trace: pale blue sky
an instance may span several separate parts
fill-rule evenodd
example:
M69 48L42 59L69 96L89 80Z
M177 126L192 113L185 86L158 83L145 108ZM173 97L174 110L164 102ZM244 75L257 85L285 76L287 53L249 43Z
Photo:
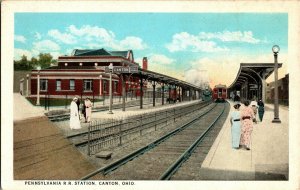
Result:
M29 57L36 56L41 52L49 52L56 57L59 55L70 54L71 50L77 48L81 49L100 48L104 48L108 50L125 50L132 49L137 62L141 62L142 57L148 56L150 69L153 65L153 69L159 67L179 73L182 71L194 66L199 60L214 59L226 60L227 57L234 55L242 57L251 55L257 57L272 54L271 48L274 44L278 44L281 49L281 53L286 53L288 45L288 15L283 13L277 14L247 13L136 13L15 13L15 59L18 59L23 53Z

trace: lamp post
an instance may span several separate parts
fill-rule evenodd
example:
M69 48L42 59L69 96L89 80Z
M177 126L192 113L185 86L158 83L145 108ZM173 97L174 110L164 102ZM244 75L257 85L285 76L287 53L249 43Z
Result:
M100 84L100 89L99 94L101 98L102 94L102 75L99 75L100 81L99 80Z
M37 98L36 105L39 106L40 104L40 72L41 68L39 65L37 68L38 73L37 74Z
M27 88L26 95L28 98L29 94L29 80L28 82L29 78L29 74L27 74L26 77L27 81L26 79L26 90Z
M153 91L153 107L155 107L155 100L156 96L155 98L155 92L156 82L154 81L152 81Z
M108 67L110 72L110 76L109 89L109 95L110 101L109 106L109 110L108 114L113 114L112 109L112 79L113 65L111 62L110 65Z
M278 83L277 85L278 79L278 59L277 61L278 54L280 50L279 46L278 45L274 45L272 48L272 50L274 54L274 79L275 77L274 86L274 120L273 118L272 123L281 123L281 120L279 118L279 113L278 96Z

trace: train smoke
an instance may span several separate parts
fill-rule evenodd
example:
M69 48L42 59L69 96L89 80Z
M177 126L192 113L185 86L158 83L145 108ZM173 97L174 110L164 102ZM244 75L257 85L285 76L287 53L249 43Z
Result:
M184 73L184 77L185 81L195 85L198 86L199 86L203 89L204 89L209 86L209 78L207 70L202 70L193 68L193 69L188 70Z

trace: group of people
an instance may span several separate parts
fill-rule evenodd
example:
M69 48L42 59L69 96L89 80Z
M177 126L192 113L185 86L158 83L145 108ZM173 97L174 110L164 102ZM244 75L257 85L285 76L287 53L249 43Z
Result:
M71 103L70 108L70 128L73 129L81 129L80 120L82 117L80 115L80 101L78 97L74 97ZM84 120L85 123L90 122L91 120L92 107L92 103L89 98L86 98L82 106L82 113Z
M235 110L231 113L231 118L230 120L231 124L232 144L232 148L237 149L241 148L245 148L246 150L250 150L251 135L253 130L253 123L257 123L256 115L258 109L258 113L260 121L262 122L264 113L264 104L261 99L258 103L254 100L250 103L251 102L247 100L245 101L244 102L244 108L240 110L241 104L236 102L233 106Z

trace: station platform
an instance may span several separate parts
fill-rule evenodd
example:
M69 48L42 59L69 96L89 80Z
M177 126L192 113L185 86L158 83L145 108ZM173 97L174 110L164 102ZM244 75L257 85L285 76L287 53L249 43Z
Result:
M51 123L45 115L40 117L37 117L20 121L15 121L13 131L13 172L14 180L74 180L79 179L87 173L94 171L96 167L89 163L85 158L74 146L74 145L67 140L60 130L55 127L53 123Z
M250 150L240 149L233 149L231 146L231 133L230 114L226 120L223 127L220 132L202 165L200 173L203 173L204 179L211 180L288 180L289 166L289 144L288 146L289 138L289 123L288 119L289 113L288 107L279 106L279 111L281 123L271 123L274 117L273 106L274 105L266 104L264 117L262 122L254 123ZM233 102L230 102L231 108L230 113L233 111ZM243 109L243 104L240 108Z
M14 121L18 121L26 119L31 119L31 118L44 116L45 111L43 107L37 106L33 106L25 97L18 93L14 93L13 96L13 119Z

